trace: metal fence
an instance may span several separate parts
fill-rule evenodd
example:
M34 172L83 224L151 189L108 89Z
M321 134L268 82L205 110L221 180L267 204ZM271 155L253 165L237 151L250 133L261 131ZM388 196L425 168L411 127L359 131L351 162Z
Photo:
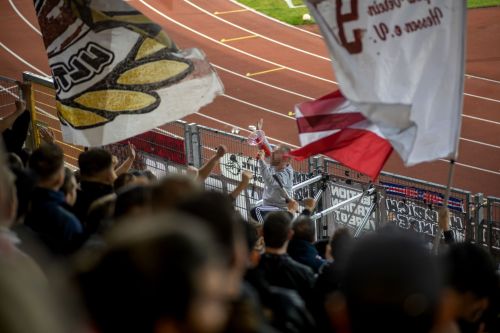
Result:
M334 228L340 224L354 229L358 227L370 206L374 200L377 204L377 211L372 213L367 223L364 227L365 231L373 230L387 223L392 223L403 229L410 229L423 234L430 241L437 231L437 210L442 206L446 187L441 185L389 173L382 172L376 183L372 184L369 178L332 160L325 159L325 169L332 178L335 185L329 193L327 205L332 205L366 191L369 186L375 186L377 195L365 196L358 202L354 202L338 210L327 219L328 228ZM470 232L469 239L474 235L467 225L470 218L470 212L471 192L456 189L452 189L450 198L449 207L451 214L451 228L457 241L462 241L466 239L466 233Z
M318 219L318 237L329 237L338 226L346 226L358 232L374 230L387 223L393 223L401 228L413 230L431 239L437 231L437 210L442 204L445 191L445 186L383 172L375 184L369 178L330 159L320 156L299 162L292 162L295 171L294 184L302 183L318 175L328 175L328 183L316 181L294 192L296 198L314 197L326 183L326 190L318 204L319 212L356 196L355 200ZM107 147L120 158L124 160L128 141L137 147L138 155L134 168L150 170L158 176L173 172L184 172L189 164L199 168L215 154L217 146L224 144L227 148L227 152L204 184L207 189L219 190L228 193L232 191L240 180L242 171L247 169L256 176L249 187L236 199L236 206L246 218L250 209L262 196L263 183L259 176L255 148L247 144L245 137L182 121L175 121L148 132ZM495 254L500 254L500 198L483 198L481 194L473 195L465 190L453 189L450 197L451 227L458 241L468 240L481 243ZM51 79L30 73L23 73L23 81L31 86L28 99L32 117L33 142L36 147L40 142L40 127L48 127L55 133L56 140L64 149L67 163L76 167L78 155L84 148L63 143L55 105L55 95ZM9 104L16 91L0 93L0 103ZM5 82L0 80L2 87L11 87ZM375 191L366 192L372 185Z
M483 244L489 247L490 252L500 253L500 198L496 197L488 197L486 203L486 219L485 223L482 223L483 228L483 232L480 238Z
M0 76L0 117L2 118L14 112L15 110L15 102L19 97L22 93L20 87L20 82L6 77Z
M193 164L196 166L200 166L206 163L215 153L218 146L224 144L227 150L226 154L222 157L220 162L214 170L212 175L206 180L205 185L206 189L219 190L228 193L232 192L236 188L237 184L241 179L241 175L244 170L250 171L254 176L250 186L235 201L235 206L241 212L244 217L248 217L248 211L262 198L263 183L258 170L258 164L256 158L256 148L251 146L247 142L247 138L237 135L220 131L200 125L190 124L192 138ZM312 176L311 169L311 162L306 160L301 162L293 161L294 175L294 184L300 183L306 180ZM296 191L295 198L300 198L306 196L313 196L312 186Z

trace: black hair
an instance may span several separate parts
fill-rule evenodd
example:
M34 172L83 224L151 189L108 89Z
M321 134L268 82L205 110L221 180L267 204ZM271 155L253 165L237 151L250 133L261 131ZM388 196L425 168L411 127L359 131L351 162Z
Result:
M116 178L113 185L115 192L128 185L135 177L132 173L123 173Z
M309 216L301 215L294 220L292 227L294 231L293 239L303 240L311 243L314 242L315 236L315 232L314 223Z
M492 291L497 287L498 281L496 275L494 262L491 256L483 249L475 244L465 243L456 243L451 245L443 255L441 259L445 274L445 280L448 285L460 293L471 292L478 297L488 297Z
M119 218L124 216L128 214L134 207L142 207L146 206L151 205L151 199L152 191L151 187L147 186L125 186L116 192L117 195L115 204L114 215L115 218Z
M79 274L78 280L86 306L99 332L103 333L126 332L138 332L153 333L159 321L163 319L172 319L180 323L186 322L191 303L198 293L201 276L200 272L211 262L217 261L218 254L202 225L196 224L189 217L170 214L148 218L144 221L131 221L112 231L115 237L108 237L109 247L97 262Z
M42 143L41 146L34 151L33 152L29 159L29 167L34 173L36 177L40 180L45 180L49 179L55 175L60 171L64 164L64 155L63 151L60 146L52 143Z
M231 200L227 195L217 192L204 192L189 199L176 206L179 210L200 218L204 220L208 228L211 232L217 244L223 251L226 257L228 263L232 263L234 259L234 249L238 237L244 238L244 232L243 225L245 222L239 213L235 211Z
M283 212L272 212L267 215L264 222L263 229L263 234L266 247L275 248L279 248L283 246L287 240L289 233L291 229L291 223L292 221L288 212Z
M112 167L112 155L107 151L103 149L99 148L95 148L82 152L79 156L78 161L81 177L91 177L96 175L103 171Z
M436 259L415 237L405 233L373 233L363 239L358 240L346 265L341 284L341 289L345 297L351 325L351 333L373 332L396 333L402 332L411 333L430 332L434 324L439 302L441 289L440 277Z
M331 254L335 261L341 261L345 259L348 255L354 244L354 239L350 232L348 228L338 228L334 233L331 238L330 242Z
M153 209L156 211L162 211L169 208L172 208L184 201L197 196L201 190L200 185L191 178L185 175L177 174L168 174L167 176L161 179L154 185L153 190L152 199Z

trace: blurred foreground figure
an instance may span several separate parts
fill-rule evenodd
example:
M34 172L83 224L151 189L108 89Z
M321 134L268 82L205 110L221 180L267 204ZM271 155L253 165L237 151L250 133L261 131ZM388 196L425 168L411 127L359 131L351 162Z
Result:
M493 332L498 332L499 312L499 304L500 300L498 296L499 286L499 279L495 272L495 268L494 263L490 255L482 248L473 244L465 243L457 243L451 245L441 257L441 264L444 269L447 295L451 310L451 314L454 318L460 329L460 333Z
M98 333L130 332L153 333L187 332L192 333L213 333L222 331L227 319L227 306L224 282L226 271L220 263L220 256L208 231L193 218L185 215L172 213L145 218L139 223L135 220L125 221L108 236L109 247L96 262L87 264L79 278L82 294L91 318Z
M46 281L39 278L39 276L31 274L33 271L31 266L22 261L13 261L0 255L0 332L5 333L63 333L68 332L69 327L66 325L64 316L58 310L54 300L53 295L47 286ZM84 332L76 330L75 332Z
M440 280L435 259L420 243L409 235L398 233L371 234L357 243L346 266L340 286L340 291L329 296L326 303L327 312L337 332L365 333L370 332L399 333L424 333L433 331L434 326L437 322L440 293Z

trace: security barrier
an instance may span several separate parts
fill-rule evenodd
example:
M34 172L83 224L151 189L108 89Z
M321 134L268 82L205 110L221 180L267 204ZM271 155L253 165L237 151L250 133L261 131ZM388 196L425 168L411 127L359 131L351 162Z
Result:
M329 237L339 226L346 226L358 234L377 229L387 224L394 224L403 229L410 229L422 234L429 240L433 238L437 230L437 211L442 204L446 188L441 185L383 172L374 185L369 178L334 161L320 156L299 162L292 162L295 171L294 184L307 184L294 193L297 200L322 194L316 211L325 213L316 216L319 237ZM200 167L214 155L218 146L223 143L227 148L227 152L205 183L206 188L230 193L236 187L244 170L250 171L254 176L249 187L236 200L236 207L246 218L251 207L260 201L262 194L263 184L258 171L255 148L247 144L245 137L182 121L175 121L143 134L106 147L122 160L126 157L126 145L130 142L136 146L138 155L134 168L151 170L157 177L172 172L184 172L189 165ZM469 192L452 188L449 205L451 216L451 228L458 241L477 241L495 253L500 254L500 199L491 197L482 200L480 194L473 195ZM49 127L55 134L56 141L63 147L68 164L76 168L78 155L84 148L67 144L62 141L56 109L53 85L50 79L26 72L22 78L30 87L29 105L33 122L32 130L35 146L41 142L39 127ZM339 204L339 209L326 209ZM346 199L351 202L340 206Z
M3 117L8 114L15 110L15 100L18 99L21 93L20 82L6 77L0 76L0 117Z
M482 223L483 229L482 227L483 232L480 237L484 245L488 246L490 252L500 252L500 198L496 197L487 197L486 214L486 221Z

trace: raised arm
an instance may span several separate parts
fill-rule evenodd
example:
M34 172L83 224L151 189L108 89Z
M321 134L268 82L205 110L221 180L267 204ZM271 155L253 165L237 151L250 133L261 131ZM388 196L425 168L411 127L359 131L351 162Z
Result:
M236 188L230 193L230 197L234 200L240 195L242 191L246 189L249 184L251 179L252 179L252 174L249 170L244 170L242 173L242 178L240 182Z
M0 120L0 133L2 133L6 130L11 128L18 117L24 112L26 108L26 104L24 101L16 100L15 103L16 107L16 111Z
M116 175L118 176L125 173L129 171L133 164L135 160L136 156L135 146L129 142L127 148L127 159L118 167L115 170Z
M259 166L259 171L266 185L270 185L275 183L275 181L272 174L270 170L270 166L264 161L265 156L265 152L262 150L260 150L257 157Z
M220 145L217 149L216 154L211 157L198 171L198 175L197 179L201 182L203 182L208 178L219 161L224 155L226 153L227 149L224 145Z

